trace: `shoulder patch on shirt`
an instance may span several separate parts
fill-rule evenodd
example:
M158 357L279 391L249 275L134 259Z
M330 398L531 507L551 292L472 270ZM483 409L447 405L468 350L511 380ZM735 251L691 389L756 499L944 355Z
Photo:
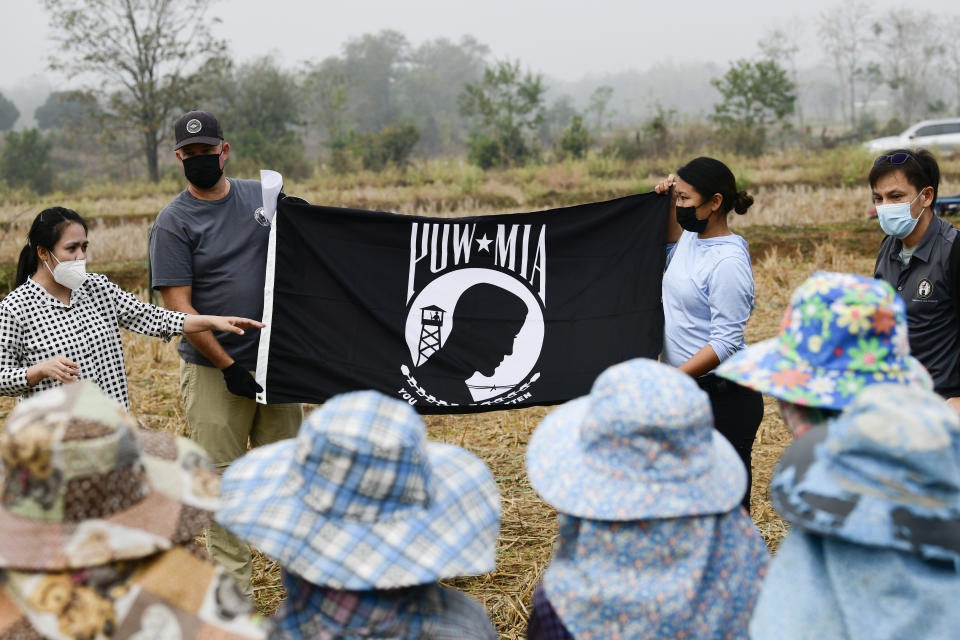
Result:
M933 283L929 279L925 277L920 280L917 287L917 297L920 299L925 299L929 298L932 294L934 290Z

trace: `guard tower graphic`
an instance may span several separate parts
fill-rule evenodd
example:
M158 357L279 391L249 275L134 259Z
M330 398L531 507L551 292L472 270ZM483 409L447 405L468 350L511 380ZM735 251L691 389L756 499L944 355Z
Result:
M434 353L440 348L441 340L441 328L443 324L445 310L433 305L421 308L421 330L418 348L418 358L416 366L420 366Z

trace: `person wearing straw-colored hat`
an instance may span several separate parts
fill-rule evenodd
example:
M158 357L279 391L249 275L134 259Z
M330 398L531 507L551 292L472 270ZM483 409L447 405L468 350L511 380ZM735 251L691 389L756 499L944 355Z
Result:
M90 640L156 638L252 640L266 638L268 629L252 612L252 606L225 571L208 560L194 540L218 504L219 476L205 452L189 440L165 433L139 430L130 417L91 381L49 389L20 403L12 412L0 437L0 456L3 466L0 496L0 640L47 638L55 640Z
M933 389L932 379L921 363L911 355L904 302L887 282L852 274L818 271L794 290L784 314L779 336L749 346L726 361L716 370L716 375L777 398L785 422L796 437L811 427L828 423L863 390L873 385L886 383L901 384L926 389Z
M812 429L793 443L782 456L771 484L771 498L777 510L792 526L771 564L751 622L751 637L760 640L897 640L905 638L955 638L960 628L960 480L960 419L940 396L931 391L893 384L873 385L854 398L828 428Z
M535 593L528 631L528 640L628 638L632 639L743 638L767 562L767 549L741 504L748 476L734 447L713 426L709 397L689 375L652 360L636 359L610 367L598 377L589 395L564 404L548 415L538 426L529 443L526 461L530 484L545 501L557 509L559 529L553 557Z
M257 448L234 462L223 475L222 505L215 517L225 528L262 551L280 565L288 597L274 618L276 639L347 638L493 640L498 636L482 606L463 593L437 585L438 580L486 573L494 569L500 513L499 489L485 463L460 447L427 441L424 422L408 404L371 390L336 396L305 419L296 438Z

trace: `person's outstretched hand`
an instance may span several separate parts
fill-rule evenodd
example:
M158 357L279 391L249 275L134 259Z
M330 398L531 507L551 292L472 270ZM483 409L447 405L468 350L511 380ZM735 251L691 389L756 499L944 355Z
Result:
M239 335L243 335L246 328L263 328L265 325L261 322L243 317L204 315L187 315L184 321L183 330L184 333L193 333L208 330L234 333Z
M211 330L218 331L230 332L242 335L244 333L243 329L250 328L263 328L265 325L261 322L247 318L227 316L211 316Z

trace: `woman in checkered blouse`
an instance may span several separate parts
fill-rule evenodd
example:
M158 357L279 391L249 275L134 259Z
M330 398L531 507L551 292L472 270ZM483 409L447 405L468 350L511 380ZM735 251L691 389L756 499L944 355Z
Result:
M27 397L46 389L82 379L94 381L109 396L129 410L129 404L119 327L168 340L174 335L211 330L242 334L244 328L264 326L260 323L246 318L182 314L144 303L99 274L86 274L85 259L88 245L86 221L74 211L60 207L43 210L33 221L26 244L19 257L16 288L0 301L0 394Z

